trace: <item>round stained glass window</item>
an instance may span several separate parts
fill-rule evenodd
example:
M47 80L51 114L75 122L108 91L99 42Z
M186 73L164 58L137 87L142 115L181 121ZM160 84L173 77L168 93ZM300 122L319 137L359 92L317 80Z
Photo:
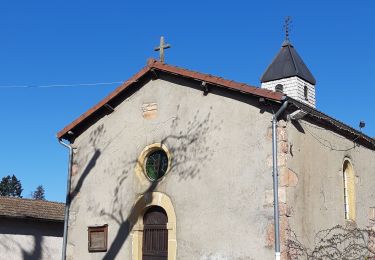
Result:
M155 181L159 179L164 176L167 171L168 167L168 157L165 151L163 150L157 150L152 152L147 156L147 157L145 165L145 169L147 177L152 181Z

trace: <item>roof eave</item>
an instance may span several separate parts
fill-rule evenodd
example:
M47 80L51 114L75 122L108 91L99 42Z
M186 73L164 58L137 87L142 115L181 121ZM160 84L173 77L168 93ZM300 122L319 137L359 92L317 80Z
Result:
M64 221L64 219L48 218L37 217L33 216L21 215L16 216L8 215L0 215L0 218L9 219L13 219L28 220L44 222L56 222L63 223Z
M286 79L294 77L297 77L315 86L316 85L316 81L314 77L312 80L309 80L297 74L293 75L290 75L281 77L280 75L280 77L276 77L272 79L265 80L261 79L261 83L265 83L270 82L277 80Z
M59 140L62 139L71 140L71 136L70 138L69 133L71 131L80 124L84 121L91 115L95 112L102 108L104 106L119 94L132 85L136 82L147 73L149 72L151 68L150 66L146 66L128 80L121 85L112 92L105 98L101 101L92 107L76 119L71 123L66 126L61 130L57 133L57 137Z
M286 98L293 104L296 108L301 109L307 112L311 117L313 121L318 122L318 118L335 129L331 131L333 131L340 134L349 140L350 140L349 135L353 135L357 137L353 141L361 144L372 150L375 150L375 139L370 137L367 135L338 120L308 105L289 97Z
M209 84L218 86L226 89L253 96L263 97L269 100L279 102L281 101L283 94L259 88L242 83L228 80L207 74L200 73L169 65L161 63L153 59L150 59L145 67L111 93L105 98L57 133L57 139L65 139L69 141L73 140L75 137L74 129L78 127L88 120L93 114L97 112L119 95L138 82L143 77L155 70L183 77L201 81L204 81ZM73 135L68 134L72 130Z

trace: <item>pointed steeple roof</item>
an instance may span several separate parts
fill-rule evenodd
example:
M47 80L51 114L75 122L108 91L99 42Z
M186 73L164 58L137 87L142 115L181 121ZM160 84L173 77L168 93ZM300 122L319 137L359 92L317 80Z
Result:
M297 76L315 86L316 80L299 55L289 40L285 40L282 45L282 47L279 52L264 73L261 78L261 83L290 77Z

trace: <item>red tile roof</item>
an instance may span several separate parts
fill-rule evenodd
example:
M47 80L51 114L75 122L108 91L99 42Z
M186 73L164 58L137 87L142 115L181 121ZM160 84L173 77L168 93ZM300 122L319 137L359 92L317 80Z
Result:
M64 221L64 214L65 204L63 203L54 202L39 200L28 199L9 197L0 196L0 217L15 218L26 218L42 220L62 222Z
M127 90L131 86L148 73L152 73L152 71L159 71L175 75L181 77L203 81L209 84L224 88L229 90L260 97L263 97L270 100L281 101L283 94L259 88L242 83L224 79L220 77L193 71L170 65L164 64L153 59L150 59L145 67L120 86L101 101L83 114L56 134L58 138L67 138L68 132L81 125L89 122L94 113L103 107L120 94Z

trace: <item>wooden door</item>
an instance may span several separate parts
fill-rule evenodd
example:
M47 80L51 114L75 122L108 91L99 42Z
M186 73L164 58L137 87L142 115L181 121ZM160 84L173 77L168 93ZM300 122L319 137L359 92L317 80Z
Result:
M168 235L167 224L168 220L166 212L160 207L155 206L148 209L144 215L143 219L144 223L143 240L143 244L142 248L143 254L142 260L167 260L168 254Z

